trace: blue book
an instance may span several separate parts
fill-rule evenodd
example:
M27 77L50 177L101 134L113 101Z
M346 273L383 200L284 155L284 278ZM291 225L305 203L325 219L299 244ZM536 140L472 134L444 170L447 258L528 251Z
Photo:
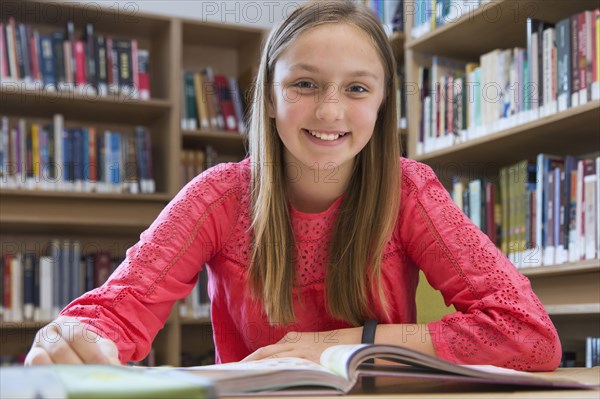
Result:
M53 52L53 44L51 36L40 36L40 52L39 57L40 73L41 77L44 87L51 86L56 86L56 79L55 62Z

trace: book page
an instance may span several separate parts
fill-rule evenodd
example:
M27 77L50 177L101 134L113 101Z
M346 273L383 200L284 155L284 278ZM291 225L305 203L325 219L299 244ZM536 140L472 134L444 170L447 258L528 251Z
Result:
M278 371L283 369L290 370L309 370L325 372L330 374L333 372L318 364L308 360L300 358L286 357L284 358L277 358L253 361L237 362L217 364L213 365L190 367L185 368L185 370L204 370L227 371L231 370L236 371Z
M366 344L359 344L357 345L337 345L327 348L322 354L320 360L322 365L338 375L348 380L352 380L349 374L349 365L351 357L360 349L368 345Z

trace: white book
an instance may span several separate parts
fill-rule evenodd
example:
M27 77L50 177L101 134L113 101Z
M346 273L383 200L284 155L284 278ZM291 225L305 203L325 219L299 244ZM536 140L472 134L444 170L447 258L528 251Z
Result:
M12 314L11 321L15 322L19 322L23 321L23 267L21 259L22 257L20 253L16 253L11 259L11 312Z
M35 321L48 321L52 319L54 315L53 310L53 296L54 274L54 270L55 264L54 259L50 256L41 256L39 260L39 287L40 291L39 310L39 319Z
M584 162L580 160L577 165L576 199L576 233L575 233L577 245L574 249L576 251L576 255L573 257L577 260L580 260L584 258L584 242L583 217L584 213L583 194L583 176Z
M591 368L592 366L592 349L593 337L587 337L586 340L586 344L585 363L585 367L587 368Z
M480 229L482 225L481 223L482 219L481 210L481 203L482 187L481 180L477 179L475 180L471 180L468 185L469 191L469 217L474 224Z
M550 104L555 100L554 95L556 84L554 80L554 73L556 69L556 59L552 55L553 51L556 47L555 32L555 28L548 28L543 31L543 102L544 106Z
M585 222L584 230L585 232L585 259L587 260L596 258L596 232L597 228L596 223L596 196L597 174L584 176L584 190Z

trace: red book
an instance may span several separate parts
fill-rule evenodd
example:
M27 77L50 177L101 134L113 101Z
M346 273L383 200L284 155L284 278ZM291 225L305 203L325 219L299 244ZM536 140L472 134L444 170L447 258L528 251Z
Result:
M0 78L3 80L9 77L8 70L8 66L7 53L5 45L6 40L5 37L5 27L3 23L0 23Z
M84 86L87 84L86 75L86 69L85 46L85 42L81 40L75 41L75 53L74 55L76 67L76 73L75 80L76 86Z
M485 186L486 194L485 192L486 207L485 205L486 229L486 233L492 242L497 245L496 231L495 212L495 187L494 183L487 182Z
M149 99L151 95L150 92L149 60L149 54L148 50L142 49L138 49L138 57L137 55L138 62L137 66L138 70L138 87L140 98L144 100Z
M139 88L139 72L138 49L138 44L136 39L132 39L131 42L132 77L133 87L133 91L138 98L140 97Z
M4 309L10 310L12 305L11 297L12 299L11 290L11 271L12 255L7 253L4 256L4 271L2 278L2 282L4 286L3 289L3 303Z
M91 126L88 130L88 137L89 141L88 142L89 164L87 165L88 171L88 178L91 183L97 181L97 167L98 169L97 160L97 145L96 128Z
M112 269L112 259L110 253L105 251L101 251L94 254L94 286L98 287L105 283L110 276Z
M29 38L29 58L31 61L31 77L35 80L42 80L42 77L40 75L39 51L39 41L40 37L37 35Z
M225 124L225 129L228 131L238 132L237 120L234 105L232 99L231 90L228 83L228 79L222 75L214 75L215 85L215 89Z

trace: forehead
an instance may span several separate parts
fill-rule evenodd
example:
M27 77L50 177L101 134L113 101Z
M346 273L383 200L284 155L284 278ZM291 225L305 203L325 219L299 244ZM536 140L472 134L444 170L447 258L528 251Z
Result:
M363 31L352 25L327 23L307 30L290 42L287 47L280 55L275 65L275 69L290 71L301 69L296 66L309 64L317 67L318 71L341 72L346 71L365 70L383 78L384 70L381 57L372 39Z

